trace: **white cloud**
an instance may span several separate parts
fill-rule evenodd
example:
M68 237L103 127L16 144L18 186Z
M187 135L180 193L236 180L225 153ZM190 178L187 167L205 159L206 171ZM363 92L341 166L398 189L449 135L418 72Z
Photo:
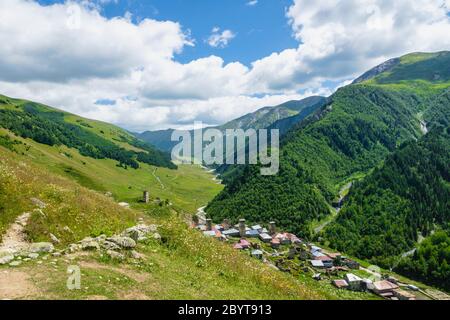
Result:
M355 76L373 66L390 58L417 51L434 51L450 49L450 21L447 15L450 7L447 0L418 0L414 1L404 0L389 1L385 0L319 0L314 2L306 0L295 0L293 5L289 9L287 15L291 22L295 37L302 43L294 52L289 51L258 61L260 65L267 65L278 64L278 68L282 68L283 63L292 67L281 78L287 81L298 82L302 83L310 79L326 78L331 79L342 79ZM274 86L278 85L280 79L275 79Z
M214 28L213 28L210 36L207 40L206 42L212 47L217 48L223 48L227 46L228 46L229 42L236 36L231 30L224 30L221 32L220 28L216 27Z
M19 0L1 0L0 5L0 41L3 45L0 57L0 79L16 81L42 80L57 81L94 77L106 78L119 76L146 65L155 64L162 60L170 59L185 46L191 43L181 29L179 24L168 21L164 22L147 19L136 25L124 18L105 19L96 10L73 3L68 3L63 5L41 6L35 2Z
M258 0L251 0L247 2L246 5L249 6L254 6L258 4Z
M45 7L28 0L1 0L0 5L0 41L2 48L0 59L0 93L42 102L81 115L121 125L131 130L161 129L169 127L186 127L195 120L201 120L208 124L219 124L265 106L303 97L309 94L330 94L334 88L324 88L325 81L333 81L338 86L386 59L413 51L434 51L450 49L449 0L398 0L394 1L380 0L319 0L315 1L295 0L287 13L294 34L300 46L275 53L253 62L250 67L237 62L227 64L219 56L210 56L183 64L176 61L175 56L187 46L196 44L177 22L146 19L135 25L129 16L111 19L101 16L98 5L104 0L70 2ZM99 100L114 100L115 104L97 104ZM217 29L212 34L222 35L225 31ZM225 42L216 39L217 46L229 44Z

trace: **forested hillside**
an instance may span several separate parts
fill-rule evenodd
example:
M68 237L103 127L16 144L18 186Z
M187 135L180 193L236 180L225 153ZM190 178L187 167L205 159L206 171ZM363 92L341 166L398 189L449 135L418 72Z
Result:
M445 52L437 54L413 54L400 58L400 63L386 73L378 74L364 82L339 89L329 100L319 113L308 117L286 136L282 144L280 153L281 167L278 176L266 177L260 176L257 167L248 167L229 181L224 191L215 198L206 209L209 215L218 221L224 218L238 219L242 217L255 222L265 222L273 219L284 228L304 236L310 236L309 223L313 220L318 220L330 214L330 205L337 195L340 188L348 182L365 175L380 164L386 157L407 141L416 140L421 136L421 116L427 121L438 118L447 111L445 101L446 91L450 77L443 69L450 64L450 54Z
M99 123L74 116L40 104L0 96L0 126L24 138L30 138L37 142L51 146L58 145L64 145L68 147L77 149L82 155L98 159L109 159L116 160L121 167L139 168L139 162L164 167L175 169L176 167L171 161L169 154L160 151L146 143L137 139L123 130L109 125L97 132L96 127Z
M449 227L447 224L447 229L445 230L438 231L422 242L413 256L402 259L399 265L395 268L398 272L415 279L426 282L445 289L448 291L450 290L450 234Z
M350 193L346 204L335 222L325 229L324 236L329 242L331 246L362 258L371 259L386 266L392 266L396 263L395 257L413 248L418 238L418 234L425 237L437 228L446 228L450 218L450 128L437 127L417 142L409 142L404 145L396 152L387 158L383 165L368 176L362 181L355 184Z

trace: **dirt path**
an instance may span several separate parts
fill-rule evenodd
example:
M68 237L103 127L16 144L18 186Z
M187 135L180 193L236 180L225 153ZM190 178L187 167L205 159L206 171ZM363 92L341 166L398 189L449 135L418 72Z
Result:
M165 188L165 185L163 184L161 180L156 174L157 168L155 168L155 169L152 173L155 178L159 183L161 186L162 190L166 189Z
M10 227L7 231L3 238L2 242L0 245L0 252L6 252L15 253L21 250L28 248L29 244L26 240L26 236L24 232L24 229L27 224L28 220L30 216L30 213L24 213L16 219L16 220Z
M11 270L0 271L0 300L23 299L29 299L39 294L39 290L36 287L31 280L31 276L25 272L21 271Z

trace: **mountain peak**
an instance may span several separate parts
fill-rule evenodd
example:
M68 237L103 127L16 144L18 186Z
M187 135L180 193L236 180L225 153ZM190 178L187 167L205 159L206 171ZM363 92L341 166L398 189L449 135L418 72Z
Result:
M408 80L422 80L430 82L444 82L450 80L450 71L448 67L450 63L450 51L440 51L442 52L430 53L418 52L412 53L396 58L390 59L366 72L352 83L357 84L372 80L373 80L381 84L385 84Z

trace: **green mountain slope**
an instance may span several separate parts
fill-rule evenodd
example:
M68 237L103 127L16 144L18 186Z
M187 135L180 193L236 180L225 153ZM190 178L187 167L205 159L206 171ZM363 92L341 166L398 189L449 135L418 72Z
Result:
M137 139L125 131L114 126L81 118L37 103L9 98L0 95L0 127L7 129L24 138L30 138L37 142L51 146L62 145L76 149L83 155L99 159L110 159L115 160L122 166L128 166L137 169L140 162L173 169L177 167L171 162L169 154L164 153Z
M85 187L104 193L110 193L118 201L133 203L141 199L143 190L149 190L152 199L168 199L175 206L191 213L195 213L198 207L205 205L210 199L223 188L211 179L214 177L199 167L189 166L181 166L177 168L170 163L166 161L168 155L155 149L140 141L124 130L110 124L86 119L48 107L38 105L44 114L35 116L31 113L24 111L25 105L36 105L27 101L0 97L0 124L0 144L13 151L22 158L55 174L63 176L75 181ZM90 146L101 144L102 150L105 146L110 147L106 151L113 150L130 157L124 159L137 161L139 167L135 169L115 159L116 155L102 157L90 154L91 149L83 150L84 145L75 144L71 141L64 140L72 137L77 134L75 142L84 141ZM151 164L155 158L140 160L136 154L142 153L151 154L163 155L163 164L167 163L167 168ZM48 135L51 131L45 128L56 130L56 134L49 135L58 142L51 144L40 143L41 139L37 134L43 131ZM7 115L10 120L6 121L3 115ZM53 116L56 120L48 120Z
M281 165L279 175L270 177L260 176L258 168L251 166L245 168L242 173L231 179L224 191L213 200L206 210L213 219L231 218L235 221L242 217L255 222L276 221L285 228L305 236L310 234L310 221L324 219L330 212L330 205L337 195L340 187L351 181L368 173L405 141L417 139L421 136L421 117L430 117L436 110L427 108L431 105L440 105L435 101L442 99L442 95L449 86L450 78L447 73L441 71L450 65L450 54L445 52L436 54L414 54L399 58L400 63L387 71L377 74L365 81L339 89L329 100L328 104L322 108L321 112L311 116L298 125L297 129L288 133L281 146L280 159ZM423 73L423 64L431 67ZM387 81L388 77L397 81ZM438 113L445 112L442 108ZM438 71L439 77L435 76Z
M176 143L172 142L171 139L172 134L174 130L172 129L168 129L166 130L150 131L146 131L142 133L137 133L136 136L137 138L142 140L153 145L159 149L168 152L170 152L175 145Z
M12 268L7 265L0 265L1 283L8 283L18 274L20 278L11 289L0 289L0 299L123 299L315 299L362 298L360 293L340 292L336 289L319 287L309 277L298 280L290 275L279 272L221 242L211 239L205 239L201 233L189 228L182 213L156 204L141 205L132 203L138 209L124 209L111 198L83 187L70 179L61 177L40 164L36 165L29 159L0 146L0 238L16 217L26 212L32 212L24 232L31 241L50 241L50 232L61 241L55 245L58 251L67 248L68 244L76 242L88 236L95 237L101 234L110 235L115 234L139 223L156 224L162 240L152 239L138 244L134 251L141 257L137 260L127 251L123 260L112 259L98 251L85 251L72 254L67 253L61 257L42 254L35 260L24 259L19 266ZM80 266L82 273L82 290L67 290L67 268L74 265ZM39 210L33 203L31 198L37 198L46 205Z
M258 130L267 128L273 124L278 123L276 127L284 133L288 131L290 127L294 125L299 121L312 113L325 103L326 98L318 96L313 96L299 101L290 101L274 107L265 107L222 125L214 128L224 131L227 129L241 129L245 130L252 129ZM177 142L171 142L172 128L167 130L153 131L147 131L135 136L155 146L161 150L170 152ZM287 118L291 119L286 122L277 122Z
M428 236L437 225L445 227L450 220L450 129L441 127L433 130L417 142L412 141L406 144L385 160L383 165L368 176L362 181L355 184L348 197L347 203L339 214L336 221L327 227L323 233L332 246L366 259L376 257L378 261L399 255L413 248L418 238L418 232L424 236Z
M244 129L242 130L253 129L258 130L267 128L276 122L299 114L308 115L315 111L319 105L323 104L326 98L318 96L312 96L299 101L290 101L275 107L267 107L260 109L253 113L251 113L220 126L218 128L222 130L229 129Z
M318 284L307 275L295 276L279 272L244 253L236 251L228 244L204 237L202 233L190 228L188 223L198 207L203 206L223 188L212 179L213 175L198 167L181 165L176 170L140 163L137 169L125 168L112 159L100 159L81 154L81 150L61 144L47 144L17 135L5 128L0 128L0 240L17 218L27 212L31 213L24 230L28 241L51 241L51 234L59 239L55 250L62 250L86 237L109 236L142 222L158 225L158 233L162 238L139 243L135 249L140 259L134 258L132 252L125 252L125 258L120 261L111 258L102 251L88 251L69 253L59 257L42 254L35 260L22 259L19 266L0 265L0 282L4 283L17 274L24 280L16 284L16 291L0 290L0 299L22 298L33 299L250 299L352 299L375 298L371 295L337 290L328 284ZM126 132L110 125L83 119L89 130L108 133L112 141L119 143L126 150L141 151L129 143L113 140ZM67 290L67 268L74 265L81 266L83 290ZM140 202L143 190L150 190L151 202L146 204ZM10 99L2 97L5 109L16 108ZM129 202L131 209L126 209L118 205L119 200ZM15 122L29 119L20 112ZM77 123L78 117L70 115L68 120ZM26 132L32 134L39 131L42 123L37 123L36 131ZM40 208L36 205L36 201L45 204ZM6 252L0 252L1 258Z

